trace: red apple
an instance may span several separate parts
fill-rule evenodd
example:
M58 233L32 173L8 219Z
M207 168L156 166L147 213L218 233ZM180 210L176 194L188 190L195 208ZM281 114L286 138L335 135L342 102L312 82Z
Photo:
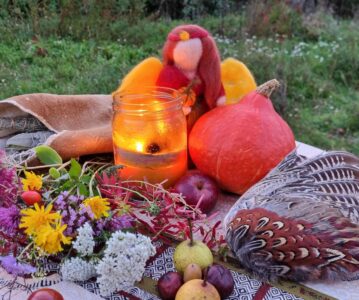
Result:
M41 201L41 197L42 198L40 193L36 191L30 190L31 191L26 191L21 194L21 197L25 203L29 206L36 204L34 203L39 203Z
M183 281L182 277L179 273L175 272L171 271L173 272L168 272L161 276L158 282L157 288L161 299L166 300L170 300L175 299L176 294L179 289L183 283Z
M64 300L63 296L57 291L53 289L47 288L41 288L43 289L39 289L30 294L30 295L28 298L28 300Z
M180 193L185 197L185 200L188 205L195 207L201 199L201 203L199 204L199 208L202 212L207 213L214 208L218 198L219 194L219 189L217 185L213 179L197 170L190 170L175 184L174 188L175 192Z

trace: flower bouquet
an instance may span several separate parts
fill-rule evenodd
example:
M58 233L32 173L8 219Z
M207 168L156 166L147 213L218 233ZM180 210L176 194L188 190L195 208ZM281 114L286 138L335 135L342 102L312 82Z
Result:
M4 152L0 152L0 266L14 277L14 282L19 277L39 277L48 275L43 262L49 260L56 263L63 280L80 281L95 279L99 285L101 295L105 296L122 289L133 286L135 282L141 280L147 261L156 251L153 241L159 239L165 242L170 242L172 238L183 239L189 236L191 230L201 237L210 248L223 249L224 241L223 236L218 237L217 230L220 225L220 221L211 226L209 221L213 216L206 216L196 207L188 206L181 195L165 189L162 184L154 184L144 181L121 180L121 168L103 160L90 160L81 164L74 159L64 163L54 150L46 146L39 146L36 150L38 158L45 166L23 167L9 161Z

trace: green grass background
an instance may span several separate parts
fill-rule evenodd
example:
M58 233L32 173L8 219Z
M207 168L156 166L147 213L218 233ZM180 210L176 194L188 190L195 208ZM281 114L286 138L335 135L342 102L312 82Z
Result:
M92 19L88 16L63 20L61 25L58 14L36 19L35 24L33 19L15 18L8 15L0 15L0 99L20 94L42 92L64 94L87 94L110 93L115 90L123 76L134 66L148 56L160 56L162 46L169 31L178 24L194 22L207 28L215 37L223 59L227 57L234 57L244 61L253 73L258 84L275 77L283 82L283 89L274 95L272 99L278 112L285 118L294 131L296 139L325 149L340 149L359 154L359 40L358 21L337 19L325 13L318 13L310 17L298 16L286 10L283 17L283 8L278 8L281 14L272 9L267 19L258 21L258 6L255 11L245 10L219 17L206 16L193 20L185 19L181 20L138 18L135 21L121 18L105 22L97 16Z

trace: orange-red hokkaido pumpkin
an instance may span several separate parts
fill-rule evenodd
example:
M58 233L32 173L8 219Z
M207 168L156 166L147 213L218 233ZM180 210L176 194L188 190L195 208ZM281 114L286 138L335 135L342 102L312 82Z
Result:
M192 160L199 170L217 180L221 187L225 190L241 194L261 179L289 153L295 148L295 141L293 133L287 123L275 112L269 96L275 87L280 85L275 79L261 86L243 98L239 103L215 108L202 116L195 124L190 134L189 141L189 149Z

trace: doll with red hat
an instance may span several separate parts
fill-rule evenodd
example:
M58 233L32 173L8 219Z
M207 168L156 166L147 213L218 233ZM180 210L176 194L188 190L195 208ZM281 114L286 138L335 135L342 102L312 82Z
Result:
M210 109L216 107L217 103L224 103L225 99L224 90L221 81L221 64L220 55L215 42L206 30L199 26L195 25L181 25L173 29L169 34L163 48L163 66L156 83L157 86L167 87L179 90L184 87L188 87L192 89L195 94L196 98L191 109L187 106L186 113L191 112L188 118L189 127L191 127L197 118L202 114Z

